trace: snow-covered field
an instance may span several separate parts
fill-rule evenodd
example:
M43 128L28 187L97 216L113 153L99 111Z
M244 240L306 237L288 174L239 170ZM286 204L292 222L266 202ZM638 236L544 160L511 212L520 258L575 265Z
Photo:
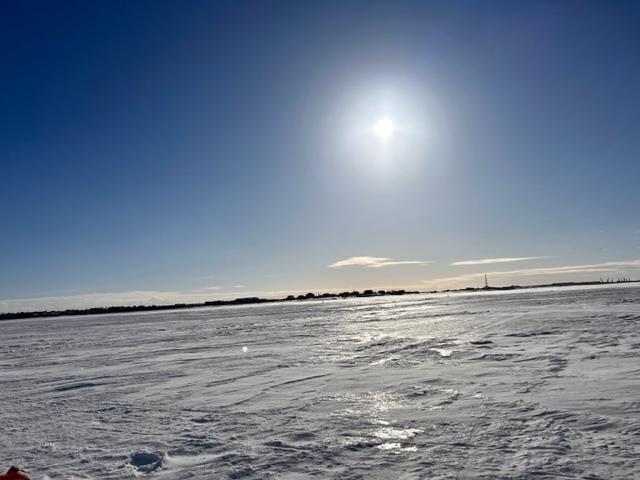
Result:
M465 294L449 294L299 302L116 315L59 318L0 322L0 410L1 414L0 469L20 464L37 480L149 478L154 479L310 478L361 479L636 479L640 476L640 290L637 285Z

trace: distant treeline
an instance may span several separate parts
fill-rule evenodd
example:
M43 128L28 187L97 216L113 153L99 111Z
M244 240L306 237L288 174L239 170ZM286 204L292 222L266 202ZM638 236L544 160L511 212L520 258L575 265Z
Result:
M463 289L455 290L445 290L442 292L459 291L498 291L505 290L528 289L541 288L558 287L579 286L583 286L607 284L628 283L640 282L640 280L633 280L627 277L620 277L616 279L607 278L605 281L602 277L599 281L579 282L562 282L546 284L522 286L516 285L497 287L488 286L480 287L467 287ZM435 292L427 292L430 293L437 293Z
M247 297L230 300L223 300L209 301L202 303L180 303L169 305L147 305L125 306L96 307L85 309L71 309L55 311L21 312L0 314L0 320L32 318L45 318L63 316L92 315L101 314L123 313L149 311L170 310L203 307L233 305L240 305L301 300L380 296L385 295L393 295L416 294L421 292L408 292L404 290L380 290L376 292L372 290L366 290L363 292L355 291L338 293L326 293L318 295L311 293L296 296L290 295L281 299L270 299L255 297Z
M285 298L277 299L270 299L255 297L247 297L230 300L223 300L209 301L202 303L179 303L171 305L147 305L125 306L97 307L86 309L69 309L61 311L47 311L8 313L0 314L0 320L32 318L43 318L63 316L89 315L182 309L202 307L256 304L274 302L280 302L304 300L317 300L359 297L367 297L391 295L399 295L425 293L438 293L472 291L496 291L553 287L582 286L622 283L640 282L640 280L632 280L626 277L620 277L616 279L610 278L587 282L568 282L523 286L515 285L500 287L492 287L487 285L483 287L469 287L461 289L425 292L398 290L370 290L319 294L309 293L302 295L290 295Z

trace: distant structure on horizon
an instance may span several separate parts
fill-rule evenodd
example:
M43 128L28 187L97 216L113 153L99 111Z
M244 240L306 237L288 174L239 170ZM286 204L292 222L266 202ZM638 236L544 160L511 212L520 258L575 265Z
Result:
M484 288L487 289L489 288L487 274L485 274L485 284Z

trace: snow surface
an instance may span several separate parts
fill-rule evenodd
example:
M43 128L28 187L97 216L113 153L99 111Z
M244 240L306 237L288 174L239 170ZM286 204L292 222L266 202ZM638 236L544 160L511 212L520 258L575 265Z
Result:
M0 410L1 414L0 463L22 465L34 479L291 479L560 479L640 479L640 288L631 284L605 287L312 301L127 314L0 322Z

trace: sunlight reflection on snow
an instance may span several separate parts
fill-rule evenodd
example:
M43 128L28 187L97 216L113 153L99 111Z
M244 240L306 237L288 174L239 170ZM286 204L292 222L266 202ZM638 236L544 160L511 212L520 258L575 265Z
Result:
M377 448L381 449L382 450L397 450L411 452L416 452L418 447L414 446L410 446L402 448L401 444L396 442L388 442L390 443L385 443L377 446Z
M398 440L408 440L425 431L419 428L405 428L395 425L389 418L391 410L404 408L404 403L399 395L386 392L368 392L364 395L348 394L336 396L336 400L349 402L349 406L341 411L335 412L332 415L348 418L358 417L365 421L372 428L359 432L359 435L350 437L346 444L368 443L375 439L373 443L383 442L375 446L382 450L392 450L412 452L417 451L417 447L410 445L403 446ZM362 435L368 430L368 434Z
M373 432L374 436L384 439L407 439L412 437L419 433L423 433L423 429L407 428L408 429L389 427L385 427L377 430Z

